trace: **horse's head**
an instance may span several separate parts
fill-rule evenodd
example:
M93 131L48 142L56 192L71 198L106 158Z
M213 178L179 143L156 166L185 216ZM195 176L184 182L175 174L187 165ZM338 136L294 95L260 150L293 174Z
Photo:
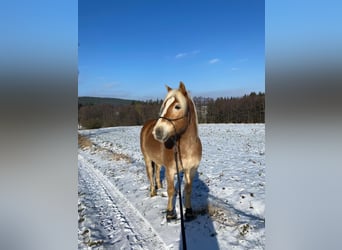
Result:
M179 135L183 133L187 129L189 121L189 110L188 93L184 85L181 81L178 89L172 89L166 85L168 92L164 100L160 110L159 118L154 127L152 132L155 139L163 143L173 136Z

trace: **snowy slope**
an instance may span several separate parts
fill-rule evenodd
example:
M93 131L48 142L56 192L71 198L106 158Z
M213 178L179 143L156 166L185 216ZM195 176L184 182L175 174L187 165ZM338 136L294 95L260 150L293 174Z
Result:
M142 155L140 151L139 140L140 126L97 129L93 130L82 130L78 132L92 140L93 146L79 149L79 249L181 249L181 240L180 223L173 222L169 223L165 222L166 196L166 180L163 179L163 189L159 190L158 196L150 198L148 191L149 184L147 179ZM186 222L185 226L188 249L265 249L265 126L261 124L202 124L198 127L203 146L203 155L199 170L193 185L192 204L197 217L194 221ZM178 198L176 208L179 216ZM164 177L164 171L160 174Z

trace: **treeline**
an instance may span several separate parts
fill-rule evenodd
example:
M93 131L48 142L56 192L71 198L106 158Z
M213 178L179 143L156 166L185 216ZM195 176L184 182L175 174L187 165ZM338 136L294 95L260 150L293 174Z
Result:
M102 103L103 104L84 105L79 103L78 108L78 121L79 125L83 128L95 128L119 126L141 125L147 120L156 118L159 112L160 107L162 103L162 100L153 101L151 100L145 102L133 101L128 105L120 106L122 105L114 105Z
M216 99L199 97L195 97L194 101L196 105L199 123L265 123L265 94L260 92L257 95L254 91L249 95L245 95L242 97L233 97L229 98L225 97L223 98L221 97Z
M79 101L78 108L78 122L81 127L86 129L106 127L119 126L142 125L146 120L158 118L157 117L163 100L150 100L145 102L137 101L131 101L130 104L124 105L115 105L106 103L90 104L85 104ZM196 105L199 123L264 123L265 119L265 94L252 92L251 94L242 97L222 98L212 99L214 98L194 97L193 99Z

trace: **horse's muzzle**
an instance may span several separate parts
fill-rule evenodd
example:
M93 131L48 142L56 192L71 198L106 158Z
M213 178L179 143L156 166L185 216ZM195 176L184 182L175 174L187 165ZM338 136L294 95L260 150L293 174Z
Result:
M161 142L165 142L168 139L167 134L168 133L165 133L164 129L160 127L156 127L158 128L154 128L152 133L155 139Z

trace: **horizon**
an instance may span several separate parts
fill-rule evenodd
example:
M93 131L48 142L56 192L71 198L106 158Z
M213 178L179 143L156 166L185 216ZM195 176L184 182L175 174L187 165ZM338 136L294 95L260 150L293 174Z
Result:
M79 1L79 73L78 96L90 96L108 98L133 99L138 100L162 99L166 96L165 83L175 89L182 80L192 96L205 96L210 98L242 96L252 92L265 92L265 37L264 14L265 8L264 1L244 1L230 2L217 0L213 1L206 0L201 2L193 1L184 2L178 1L153 1L145 2L130 0L98 3L93 1Z
M158 100L162 100L165 98L158 98L158 97L147 99L131 99L115 97L91 96L78 96L78 98L94 98L113 99L118 99L130 101L140 101L145 102L143 101L148 101L153 100L151 101ZM223 98L241 98L246 95L247 96L248 96L253 93L258 94L256 95L260 94L260 93L265 95L265 91L261 91L255 92L257 91L252 91L248 93L247 93L237 96L219 96L215 97L205 96L194 96L190 94L191 98L210 98L216 100L214 99Z

